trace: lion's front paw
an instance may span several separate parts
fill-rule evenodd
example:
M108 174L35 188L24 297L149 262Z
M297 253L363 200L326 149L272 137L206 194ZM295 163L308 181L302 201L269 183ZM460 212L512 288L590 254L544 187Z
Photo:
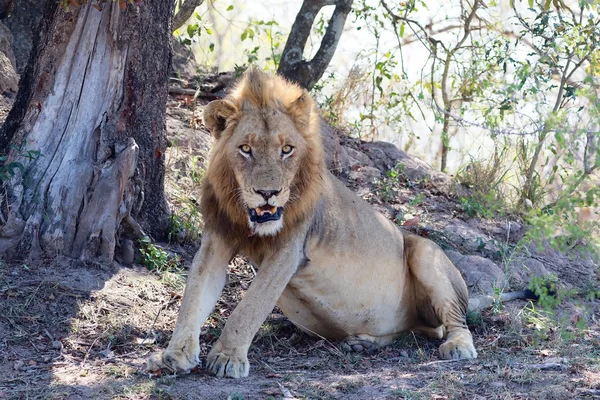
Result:
M199 362L199 344L197 339L190 338L180 343L175 343L171 342L166 350L152 355L148 360L146 366L146 371L157 371L162 369L166 369L174 373L189 373L191 369L197 366Z
M439 347L440 357L443 359L451 360L472 359L477 358L477 352L474 346L471 334L468 332L463 332L453 335L449 335L448 339Z
M225 377L238 378L247 377L249 373L249 363L247 358L246 351L242 351L235 349L225 349L218 341L213 347L207 357L207 369L212 373L218 377Z

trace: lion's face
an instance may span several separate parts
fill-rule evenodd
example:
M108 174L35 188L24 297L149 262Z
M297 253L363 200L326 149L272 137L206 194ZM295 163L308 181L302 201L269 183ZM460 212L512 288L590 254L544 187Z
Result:
M275 235L282 227L283 215L290 200L291 186L297 173L298 167L306 152L306 143L289 116L280 111L272 110L268 113L251 108L244 111L232 134L227 140L225 149L238 185L238 194L240 203L248 211L248 224L254 233L262 236Z
M254 70L247 73L235 92L225 99L211 102L204 108L204 122L216 139L211 154L207 177L217 196L220 208L225 211L233 222L248 224L251 234L262 236L272 236L281 231L286 220L291 223L298 220L315 201L320 171L324 165L317 114L307 92L281 78Z

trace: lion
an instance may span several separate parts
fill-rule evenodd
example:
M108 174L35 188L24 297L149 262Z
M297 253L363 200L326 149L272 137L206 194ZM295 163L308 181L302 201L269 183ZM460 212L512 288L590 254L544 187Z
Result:
M145 368L150 371L165 369L175 372L188 372L199 364L199 337L202 324L212 311L225 285L228 262L237 254L242 254L258 267L258 272L242 300L229 317L220 336L208 354L206 368L217 377L245 378L249 374L248 350L257 331L276 305L300 329L311 335L342 341L342 347L357 351L374 349L388 344L401 332L414 330L436 338L447 337L438 349L442 359L472 359L478 356L466 320L468 298L467 287L459 272L439 247L430 240L405 233L343 185L326 167L320 131L320 115L307 91L281 77L251 68L228 97L209 103L204 110L204 123L214 137L200 204L206 227L201 246L192 263L174 332L166 350L151 356Z

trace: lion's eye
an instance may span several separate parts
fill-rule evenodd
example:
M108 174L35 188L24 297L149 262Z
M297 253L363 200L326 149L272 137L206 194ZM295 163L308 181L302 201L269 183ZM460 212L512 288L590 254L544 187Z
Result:
M240 150L243 155L250 155L252 152L251 147L249 145L245 144L239 147Z
M284 145L282 149L282 155L287 156L285 155L290 155L293 151L294 149L295 148L289 145Z

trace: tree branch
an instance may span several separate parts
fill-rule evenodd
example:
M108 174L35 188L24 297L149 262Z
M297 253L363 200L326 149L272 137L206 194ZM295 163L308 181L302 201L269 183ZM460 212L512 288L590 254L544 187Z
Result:
M306 88L310 88L322 77L334 54L342 34L344 25L354 0L305 0L302 5L297 15L286 43L278 69L278 73ZM335 9L319 48L312 60L308 61L303 59L303 53L315 19L321 8L328 5L336 5Z
M193 14L196 8L202 4L204 0L187 0L181 4L178 12L174 15L173 19L172 30L174 31L178 29L185 24L185 23Z

